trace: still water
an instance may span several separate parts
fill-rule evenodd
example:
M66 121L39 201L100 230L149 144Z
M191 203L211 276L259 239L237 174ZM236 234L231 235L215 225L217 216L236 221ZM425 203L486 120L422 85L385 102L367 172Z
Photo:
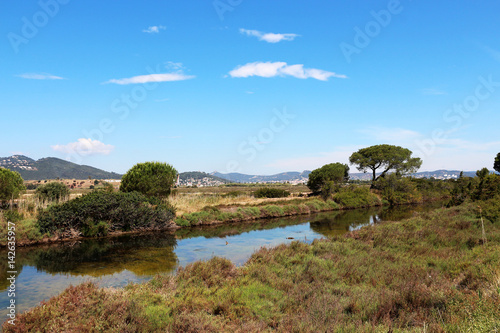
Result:
M396 221L412 216L416 211L428 210L441 206L437 203L431 205L403 206L392 208L375 208L338 212L331 212L309 215L205 227L200 227L178 230L174 233L159 232L142 235L129 235L104 239L95 239L25 248L18 248L16 252L16 309L18 313L26 310L60 293L70 285L75 285L85 281L93 281L104 287L121 287L131 282L145 282L157 273L174 273L177 267L186 265L196 260L207 260L214 256L221 256L229 259L238 265L242 265L256 250L263 246L271 247L296 240L310 243L315 239L339 235L366 225L386 220ZM8 292L9 284L6 265L7 251L3 249L0 253L0 271L0 323L5 322L9 301Z

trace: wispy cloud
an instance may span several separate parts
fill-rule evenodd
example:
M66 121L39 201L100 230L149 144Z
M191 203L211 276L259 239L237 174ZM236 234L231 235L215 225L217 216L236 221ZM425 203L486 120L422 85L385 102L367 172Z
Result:
M162 74L155 74L141 75L128 78L116 79L112 79L104 82L104 84L108 83L112 83L121 85L134 84L142 84L150 82L162 82L181 81L191 79L196 76L186 75L182 73L164 73Z
M367 135L371 139L375 140L381 143L396 144L400 145L411 142L423 136L418 132L412 130L400 128L394 128L376 127L374 126L363 129L361 129L357 132Z
M169 98L165 98L161 99L155 99L155 102L164 102L169 101Z
M255 62L239 66L229 72L230 77L244 78L252 76L266 77L267 78L279 76L283 77L286 76L290 76L302 79L312 78L323 81L327 81L330 77L343 78L347 78L347 76L319 69L309 68L304 68L302 64L289 65L285 62Z
M268 42L269 43L277 43L281 41L293 41L295 38L300 36L301 35L290 33L281 34L279 33L268 33L255 30L251 30L240 28L240 33L250 36L257 37L259 40Z
M151 26L146 29L142 30L143 32L153 34L155 33L159 33L161 30L165 30L166 28L165 26L159 25L157 26Z
M335 150L331 152L320 152L301 157L282 159L277 160L265 166L283 170L312 170L320 167L326 164L338 162L343 163L349 163L349 156L355 151L364 147L358 146L344 146L340 147L335 147Z
M54 145L50 147L56 151L68 154L76 153L82 156L97 155L109 155L114 148L114 146L102 143L101 141L84 138L80 138L76 142L72 142L65 145Z
M444 91L438 89L430 88L425 88L427 89L422 89L421 91L423 95L445 95L448 94Z
M64 80L65 78L53 75L46 73L23 73L25 74L20 74L15 76L26 79L45 80Z

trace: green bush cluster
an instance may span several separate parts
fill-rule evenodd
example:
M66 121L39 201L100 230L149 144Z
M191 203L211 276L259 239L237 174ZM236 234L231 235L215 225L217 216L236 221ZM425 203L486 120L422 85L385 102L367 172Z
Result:
M411 178L412 183L416 186L417 191L420 192L424 201L431 200L436 200L440 199L449 198L454 187L453 180L444 180L420 178Z
M58 201L67 199L69 196L69 191L67 187L63 183L57 182L52 182L40 186L37 188L35 194L39 200L44 201Z
M475 201L488 200L500 194L500 175L484 173L485 169L477 171L477 177L465 177L461 174L459 178L453 182L453 188L451 191L451 198L448 206L454 206L459 205L468 200Z
M417 190L416 185L409 178L405 177L401 177L394 173L380 178L374 183L374 187L380 190L382 194L382 198L388 201L390 205L410 204L414 203L418 203L422 201L422 196Z
M15 223L20 221L24 218L24 214L15 209L10 209L3 211L3 217L7 222L11 222Z
M334 195L333 200L337 203L341 205L342 207L351 209L354 208L361 208L365 207L378 206L382 205L382 201L374 194L370 191L369 187L365 186L358 186L353 185L346 187L342 188L339 192Z
M39 214L37 224L42 233L64 232L73 229L81 232L86 236L91 236L104 234L108 231L125 231L144 228L151 228L165 227L175 217L175 211L173 207L158 198L146 196L136 192L124 193L119 192L113 193L102 191L96 191L70 201L50 207Z
M479 217L483 217L487 219L493 223L500 223L500 191L497 195L492 198L478 202L478 212Z
M257 198L280 198L287 197L291 194L288 191L276 188L265 187L259 189L254 192L254 197Z

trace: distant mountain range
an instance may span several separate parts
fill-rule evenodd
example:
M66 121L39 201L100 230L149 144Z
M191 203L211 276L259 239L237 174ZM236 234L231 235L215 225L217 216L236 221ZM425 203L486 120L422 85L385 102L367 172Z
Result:
M268 176L250 175L238 173L231 173L225 174L217 172L213 172L212 175L235 182L242 183L250 183L283 182L292 182L290 183L307 182L310 171L307 170L302 172L286 172ZM438 170L436 171L428 171L415 173L413 176L417 178L456 179L457 179L462 171L454 170L451 171L447 170ZM349 175L351 180L371 180L371 173L350 173ZM476 171L465 171L463 176L473 177L476 175Z
M210 173L211 175L216 176L220 178L226 179L232 182L243 183L251 183L278 182L284 182L303 181L307 181L309 175L311 171L305 171L301 172L286 172L273 175L264 176L262 175L249 175L238 173L232 173L224 174L217 172Z
M86 179L90 177L93 179L121 179L122 175L117 173L104 171L90 166L80 165L57 158L51 157L34 160L28 157L21 155L14 155L9 157L0 158L0 166L11 170L19 172L24 180L62 179Z
M122 175L114 172L109 172L89 166L84 165L80 165L57 158L51 157L34 160L28 157L21 155L14 155L9 157L0 158L0 166L20 173L24 180L65 179L86 179L90 177L93 179L121 179ZM180 173L180 185L187 185L208 186L219 185L231 182L242 183L267 183L280 182L301 183L307 182L310 171L307 170L302 172L287 172L271 175L250 175L239 173L229 173L225 174L217 172L210 173L198 172L186 172ZM453 179L458 178L461 171L455 170L438 170L415 173L413 177L420 178ZM371 174L369 173L350 173L350 180L371 180ZM475 177L475 171L468 171L463 174L470 177Z

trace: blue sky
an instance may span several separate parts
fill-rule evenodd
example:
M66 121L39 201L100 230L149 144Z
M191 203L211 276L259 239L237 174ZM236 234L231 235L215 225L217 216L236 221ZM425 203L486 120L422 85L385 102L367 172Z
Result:
M170 163L181 172L190 170L267 174L316 168L331 162L347 162L352 151L372 145L386 143L407 147L424 160L421 170L451 169L474 170L484 167L492 168L494 157L500 150L500 42L498 38L500 3L493 1L308 1L191 0L175 1L97 1L57 0L25 1L5 0L0 3L0 57L2 130L0 134L0 156L22 154L35 158L54 156L116 172L125 172L136 163L154 160Z

